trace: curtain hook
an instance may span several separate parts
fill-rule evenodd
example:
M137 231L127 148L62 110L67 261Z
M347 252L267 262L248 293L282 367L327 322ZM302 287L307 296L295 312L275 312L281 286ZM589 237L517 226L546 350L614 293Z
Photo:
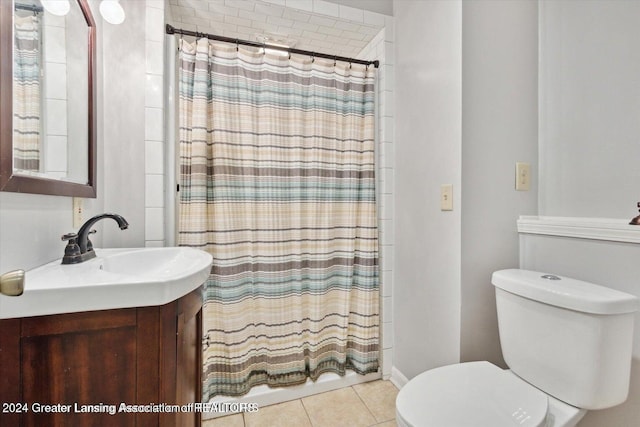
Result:
M337 58L338 57L334 56L334 68L337 64Z
M236 50L238 53L239 49L239 39L236 38Z

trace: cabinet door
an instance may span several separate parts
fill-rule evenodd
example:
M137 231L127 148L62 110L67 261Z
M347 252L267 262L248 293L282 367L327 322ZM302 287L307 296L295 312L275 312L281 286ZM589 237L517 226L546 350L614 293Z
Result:
M176 394L177 403L182 405L202 401L201 373L202 369L202 324L201 319L202 293L200 288L179 300L178 304L177 327ZM179 415L177 426L184 427L194 427L200 425L201 413L184 413Z
M0 320L0 404L23 404L20 385L20 319L9 319L5 320ZM12 408L0 408L0 426L21 426L23 406L18 407L14 405Z
M119 404L146 404L158 401L158 308L144 308L77 313L0 321L0 402L27 403L28 412L0 414L0 426L7 426L154 426L158 426L158 414L117 413ZM112 415L107 405L116 405L116 414ZM54 405L46 409L40 405ZM52 412L64 409L68 412ZM95 412L79 412L85 410Z

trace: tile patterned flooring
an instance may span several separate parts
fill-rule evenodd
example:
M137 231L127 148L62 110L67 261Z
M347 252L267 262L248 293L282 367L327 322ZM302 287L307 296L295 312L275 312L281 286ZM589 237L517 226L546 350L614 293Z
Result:
M372 427L395 427L395 400L399 390L389 381L378 380L307 397L300 399L260 408L257 412L231 415L209 420L203 421L202 427Z

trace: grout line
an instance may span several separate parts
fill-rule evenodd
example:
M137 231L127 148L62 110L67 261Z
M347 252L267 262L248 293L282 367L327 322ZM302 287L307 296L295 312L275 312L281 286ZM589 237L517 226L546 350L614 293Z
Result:
M362 397L353 386L351 386L352 390L361 401L366 409L374 420L376 421L376 424L371 425L373 426L377 425L379 422L377 418L373 413L367 404ZM377 380L375 381L379 381L381 380Z
M309 421L309 424L313 427L313 421L312 421L310 416L308 412L306 407L305 406L302 398L300 399L299 399L304 411L306 416Z

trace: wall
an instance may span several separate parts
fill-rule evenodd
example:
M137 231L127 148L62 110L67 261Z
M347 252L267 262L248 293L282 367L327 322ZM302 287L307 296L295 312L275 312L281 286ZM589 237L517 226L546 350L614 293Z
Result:
M367 10L373 12L390 16L393 15L393 0L326 0L329 2L338 4L344 7L351 7L357 9ZM292 1L288 0L287 5ZM293 0L294 2L297 0ZM318 0L314 0L317 2Z
M0 192L0 274L16 269L27 270L62 257L64 253L65 243L59 239L62 235L76 230L72 221L72 199L68 197ZM98 157L97 170L98 194L96 199L84 199L85 218L104 212L104 195L102 188L104 181L104 166L102 161L104 148L102 133L103 123L98 119ZM98 233L91 238L97 247L102 247L103 224L97 224ZM102 114L102 86L97 87L97 112L99 118ZM102 77L103 56L97 55L97 76L99 82ZM104 39L97 37L97 50L101 51ZM99 34L103 25L101 20L95 19ZM92 2L92 10L97 11L97 6Z
M396 114L395 131L395 252L394 279L394 366L403 377L410 378L427 369L460 361L460 231L461 145L461 69L462 65L461 44L462 5L460 1L395 1L394 6L395 28L395 110ZM454 185L454 211L440 212L440 184Z
M44 104L41 110L46 118L42 123L43 133L46 143L42 152L44 159L44 172L49 176L60 178L66 177L68 173L68 159L67 146L69 139L67 133L68 101L67 80L67 73L66 22L65 18L56 16L44 11L42 15L42 38L44 54L42 67L44 68ZM73 8L71 14L77 9Z
M95 247L143 247L147 240L156 240L157 233L147 238L147 234L155 232L155 228L146 226L149 194L156 195L147 191L147 164L153 164L153 153L147 153L145 141L159 142L153 131L162 127L162 112L159 123L148 118L145 107L154 106L157 95L146 85L149 75L162 66L162 42L148 47L150 38L162 31L161 26L150 22L147 29L147 14L165 21L162 12L154 14L149 8L161 9L165 3L161 0L151 0L147 2L122 2L127 17L121 25L112 25L102 21L98 11L99 1L92 0L90 4L98 27L97 83L98 149L98 198L84 200L84 219L103 212L114 212L123 215L130 224L129 229L121 232L113 221L102 221L95 226L98 232L92 239ZM0 194L0 273L18 268L29 269L62 257L65 243L60 241L60 235L76 230L72 223L72 199L67 197L6 193ZM162 232L162 219L158 227Z
M145 14L145 94L144 98L145 112L145 158L144 162L145 180L145 247L160 247L165 246L165 194L164 157L165 150L164 137L165 118L164 109L164 38L165 4L164 0L147 0Z
M640 201L640 142L640 40L640 2L619 0L580 2L566 1L542 1L540 5L540 214L554 216L621 218L632 218L636 201Z
M105 247L144 247L145 234L145 83L146 64L145 45L145 2L134 1L122 3L126 16L125 21L119 25L104 23L102 32L104 42L102 55L104 60L102 85L103 91L103 123L104 151L103 160L105 177L98 187L104 195L105 210L120 214L129 221L130 227L124 231L114 231L117 227L111 228L103 237Z
M518 267L518 237L515 220L521 215L533 215L537 213L537 174L534 174L530 191L515 191L515 161L530 162L532 171L537 171L537 108L538 14L536 1L524 0L506 2L498 0L464 1L462 7L462 216L461 322L460 355L462 361L485 360L504 366L498 334L494 288L490 281L492 272L501 269Z
M381 319L382 374L384 379L389 379L393 364L393 344L394 340L393 323L393 283L394 261L394 173L395 169L394 124L395 109L394 96L394 63L393 18L380 15L381 19L386 21L385 27L362 51L357 57L361 59L380 61L377 76L377 140L376 151L377 205L379 236Z
M639 244L522 234L520 240L521 268L537 271L549 272L591 282L632 294L640 297L640 287L637 282L640 275L640 266L638 262ZM579 427L628 426L636 426L640 417L640 316L636 313L630 395L626 402L614 408L588 412L584 419L579 423Z
M539 114L539 214L551 216L622 218L627 220L635 215L635 204L640 198L640 170L637 164L640 153L638 138L640 134L640 29L640 3L613 0L583 2L561 1L540 1ZM520 268L550 272L592 282L640 296L638 253L638 244L522 234L520 240ZM640 316L636 315L630 393L627 402L614 408L588 412L579 427L620 426L637 425L640 413Z

